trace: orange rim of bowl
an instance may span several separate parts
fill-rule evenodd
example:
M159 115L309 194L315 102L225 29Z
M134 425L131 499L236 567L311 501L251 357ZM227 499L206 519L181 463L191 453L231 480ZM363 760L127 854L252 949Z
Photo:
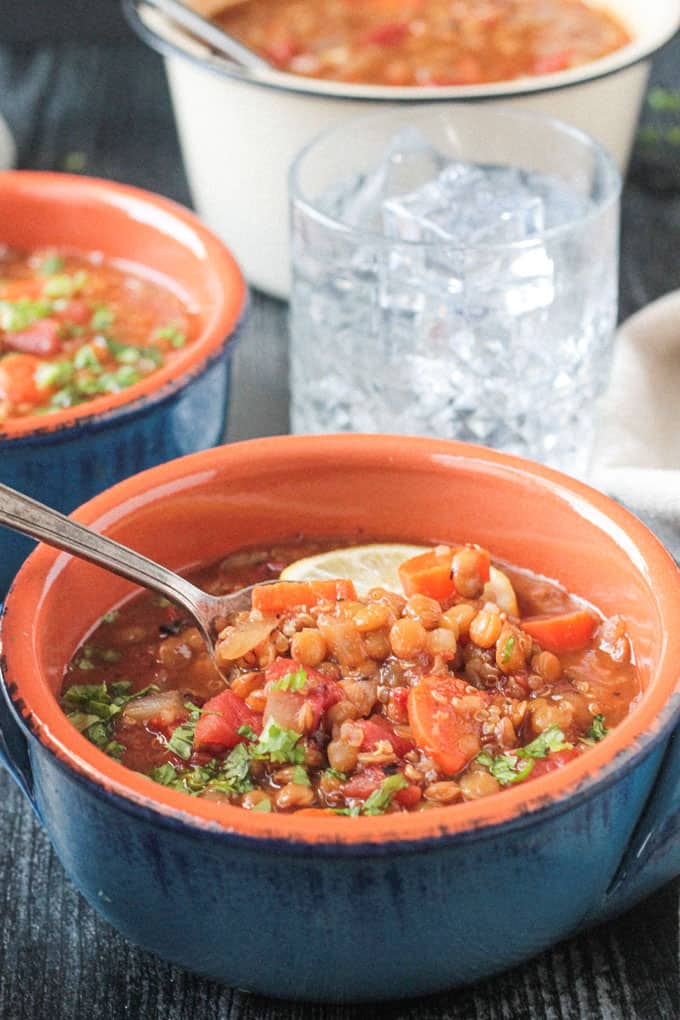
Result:
M199 370L202 363L218 352L235 331L245 307L247 291L243 276L236 260L224 244L189 210L178 203L143 189L99 178L44 171L8 171L0 175L0 195L9 192L18 196L42 193L63 201L73 195L105 205L123 208L126 201L160 210L167 218L181 224L184 233L188 227L200 249L206 272L213 275L221 290L223 300L207 313L198 335L168 364L161 367L142 380L117 393L98 397L72 408L8 419L0 425L0 442L33 435L44 436L88 420L96 419L121 409L133 410L132 405L165 395ZM136 262L133 250L128 260L144 269L144 262Z
M69 722L39 672L32 614L60 569L55 561L61 556L63 565L72 558L40 545L22 567L8 595L2 629L11 624L26 640L4 642L3 683L25 727L71 770L128 803L158 814L159 819L232 835L296 844L341 847L410 843L473 832L513 821L527 824L541 808L568 806L574 797L612 781L623 766L651 751L680 713L680 573L669 553L636 517L604 495L575 480L537 464L469 444L400 436L339 435L335 436L288 436L249 441L194 454L135 475L90 501L71 515L82 523L110 526L127 515L115 510L132 499L140 509L159 489L183 478L205 482L215 471L215 457L228 460L231 471L256 461L263 470L281 469L285 456L304 457L322 442L326 456L338 460L370 445L386 466L407 456L457 459L461 462L514 469L568 498L575 508L580 507L614 527L638 561L638 567L664 610L665 630L658 671L640 704L600 743L560 769L487 798L421 812L354 818L251 812L240 807L207 802L164 787L118 763L91 744Z

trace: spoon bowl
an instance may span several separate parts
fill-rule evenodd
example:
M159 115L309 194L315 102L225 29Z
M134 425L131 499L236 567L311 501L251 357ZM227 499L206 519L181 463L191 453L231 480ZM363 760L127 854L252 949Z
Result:
M226 680L215 655L215 643L226 618L251 608L252 594L255 587L279 582L263 582L226 595L216 596L206 593L177 573L43 504L5 485L0 483L0 524L104 568L165 597L188 612L198 627L217 670Z

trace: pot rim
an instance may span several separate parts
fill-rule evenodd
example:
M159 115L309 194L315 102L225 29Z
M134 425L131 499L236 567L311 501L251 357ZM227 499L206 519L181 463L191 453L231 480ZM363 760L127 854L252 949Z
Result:
M183 32L170 29L166 36L152 23L164 20L154 9L146 19L139 11L145 0L122 0L123 13L134 32L147 44L163 56L178 57L219 76L240 83L303 96L361 102L415 103L459 100L478 101L548 93L608 77L646 60L671 39L680 26L680 0L665 4L661 11L667 18L656 32L647 36L622 16L633 36L632 42L610 54L572 69L503 82L463 86L395 86L358 84L310 78L273 70L250 71L208 53L207 48L190 40Z
M61 436L68 430L81 425L100 426L167 398L183 387L211 361L238 332L247 308L247 288L239 266L229 250L190 210L171 200L139 188L104 179L56 172L18 170L0 174L0 196L9 195L20 203L24 197L46 196L63 205L72 204L76 209L84 202L127 210L133 219L141 218L139 213L146 214L147 221L160 218L168 229L175 226L189 239L204 267L206 273L213 277L222 298L206 315L204 323L197 337L171 362L124 390L76 406L40 415L35 414L9 420L0 425L0 452L16 440L38 441ZM129 261L144 269L144 263L136 263L133 252Z
M153 783L105 755L71 726L38 670L36 641L7 641L7 628L15 625L19 634L31 634L34 611L71 558L40 545L26 561L9 592L2 620L4 640L3 683L23 726L65 766L110 795L160 820L191 830L216 832L237 840L290 848L326 846L329 851L366 852L371 845L426 846L443 838L472 838L503 827L529 824L552 813L565 810L605 788L642 762L669 733L680 717L680 686L676 664L680 659L680 626L665 627L657 676L640 704L601 742L563 768L489 798L421 813L402 813L357 820L248 812L237 806L210 804ZM185 490L208 479L220 466L231 471L280 469L285 455L307 464L319 457L387 464L410 456L410 463L456 464L535 483L608 532L654 592L656 610L666 622L680 619L679 571L669 553L638 519L607 497L573 479L531 462L467 444L402 436L339 435L333 436L288 436L244 442L194 454L133 476L85 504L73 514L75 519L105 527L156 501L173 483Z

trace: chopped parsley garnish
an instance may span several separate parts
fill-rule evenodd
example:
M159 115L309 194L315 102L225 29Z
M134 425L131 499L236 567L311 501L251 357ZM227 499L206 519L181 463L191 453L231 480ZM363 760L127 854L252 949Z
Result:
M306 769L300 765L296 765L293 769L291 781L296 784L310 787L311 783Z
M271 812L271 803L269 798L265 797L254 805L251 810L266 813Z
M186 335L184 331L180 329L176 323L169 323L169 324L156 330L153 335L152 339L167 339L173 348L178 349L182 348L186 343Z
M112 610L102 616L101 621L107 624L111 624L115 622L119 615L119 610Z
M360 815L369 816L374 816L382 814L390 807L396 793L409 785L402 773L397 773L384 779L378 788L373 791L362 805L356 805L352 807L333 809L336 814L355 817Z
M272 682L271 689L284 691L299 692L304 688L307 681L307 674L303 667L299 667L295 673L287 673L278 679Z
M115 681L108 685L104 682L97 684L73 684L62 694L62 704L71 723L96 746L114 758L120 759L125 749L123 745L113 739L113 722L115 718L128 703L158 689L155 685L150 685L139 691L130 693L131 681ZM89 663L88 670L97 668L87 657L81 661Z
M398 791L407 787L409 783L401 773L397 773L383 780L379 788L371 793L365 802L363 807L362 814L367 815L378 815L384 813L391 804L394 797Z
M517 754L507 752L495 757L487 752L482 752L477 756L476 761L485 766L494 778L503 786L522 781L529 775L535 765L533 759L521 761Z
M565 741L563 731L555 725L547 729L531 742L523 747L507 751L495 757L488 752L483 752L476 756L476 761L488 769L501 785L507 785L525 780L533 769L535 760L547 758L549 753L572 749L573 745Z
M609 730L606 726L603 713L593 716L592 724L582 739L583 743L593 744L599 742L608 734Z
M331 767L324 770L324 775L327 775L340 781L346 781L348 777L347 774L337 770Z
M522 758L539 759L546 758L550 752L554 752L572 749L573 745L565 741L563 732L558 726L553 725L541 733L535 740L513 752Z
M93 347L89 344L85 344L75 354L73 360L73 367L77 370L90 370L97 373L101 368L101 363Z
M42 276L50 276L61 272L64 268L64 261L57 253L48 253L41 261L36 271Z
M250 757L244 744L237 744L223 762L213 758L207 765L178 768L169 763L156 767L150 774L151 779L166 786L195 796L203 793L207 790L217 790L230 795L239 795L254 789L250 777Z
M62 360L58 361L41 363L37 368L35 372L35 381L40 388L63 387L71 381L74 373L74 364L69 360Z
M90 326L92 330L99 332L105 331L113 324L115 317L111 308L105 305L99 305L94 311L90 320Z
M251 748L252 758L267 759L273 763L283 763L300 764L304 761L305 755L304 747L300 745L301 733L281 727L271 718Z
M504 645L501 657L501 663L505 665L511 660L515 644L515 637L510 634Z
M66 298L70 298L84 287L88 279L88 275L84 270L79 270L73 274L61 273L49 276L43 287L43 293L48 297L53 299Z
M16 301L0 301L0 328L9 332L18 332L26 329L38 320L48 315L51 310L50 302L40 301L34 301L22 298Z
M193 752L193 744L195 732L195 727L203 711L191 702L185 702L185 708L189 710L189 718L174 729L174 730L167 742L167 747L184 760L188 760Z

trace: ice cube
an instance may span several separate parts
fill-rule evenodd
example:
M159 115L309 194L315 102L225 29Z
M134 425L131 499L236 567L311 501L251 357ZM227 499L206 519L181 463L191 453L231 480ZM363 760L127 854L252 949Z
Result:
M408 194L388 199L383 203L383 225L388 236L414 242L427 243L439 241L464 247L514 243L535 235L545 227L543 202L530 188L523 172L513 167L486 167L452 162L432 181Z
M349 226L378 231L382 231L382 203L391 197L410 192L433 180L447 166L448 158L431 145L423 134L412 127L405 127L396 134L389 146L381 163L368 174L356 174L322 196L325 211Z

